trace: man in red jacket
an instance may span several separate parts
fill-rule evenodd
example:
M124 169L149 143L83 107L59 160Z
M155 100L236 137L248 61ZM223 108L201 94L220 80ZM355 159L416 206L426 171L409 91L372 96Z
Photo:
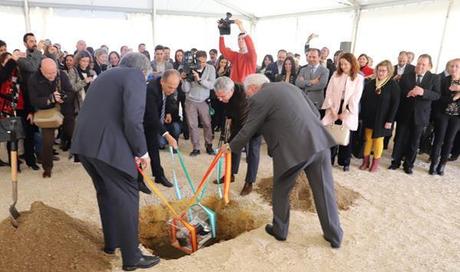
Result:
M236 18L235 23L239 28L241 33L238 36L238 40L239 52L233 51L229 48L225 47L224 35L220 35L219 43L219 47L220 51L224 57L230 61L232 66L231 71L230 77L234 82L238 83L242 83L247 75L252 74L256 72L256 67L257 57L255 49L254 44L251 38L244 29L242 21Z

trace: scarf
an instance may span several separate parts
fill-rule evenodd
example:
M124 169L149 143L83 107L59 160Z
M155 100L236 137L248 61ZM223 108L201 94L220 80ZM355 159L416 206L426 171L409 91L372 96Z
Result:
M376 79L376 92L379 96L381 94L381 90L387 82L391 79L391 75L388 75L387 77L382 80L379 80L377 76Z

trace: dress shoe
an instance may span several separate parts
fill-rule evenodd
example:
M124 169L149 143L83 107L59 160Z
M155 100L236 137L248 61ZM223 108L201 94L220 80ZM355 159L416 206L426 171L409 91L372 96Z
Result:
M206 144L206 150L207 154L211 155L215 155L214 151L212 147L212 144Z
M5 166L9 166L9 164L1 160L0 161L0 167Z
M436 171L438 175L443 176L444 174L444 172L446 164L445 162L441 162L437 167Z
M55 150L53 148L53 155L59 155L59 153Z
M104 253L111 255L115 254L115 249L107 248L103 247L105 248L102 249Z
M195 149L194 148L190 154L188 154L192 157L197 156L200 154L200 150Z
M139 179L138 178L138 183L139 191L140 191L146 194L150 194L152 193L151 191L146 185L143 180L143 178Z
M404 171L405 173L410 175L413 174L413 171L411 167L404 167Z
M343 171L346 172L350 171L350 169L349 165L345 165L347 166L343 166Z
M393 164L393 163L387 168L391 170L395 170L399 169L400 166L396 164Z
M35 171L39 170L41 168L36 164L32 164L27 166L29 167Z
M340 244L337 244L330 241L332 240L328 239L324 234L323 237L327 242L329 242L332 248L340 248Z
M160 258L157 256L150 256L142 255L142 256L136 264L132 265L123 265L122 268L125 271L133 271L139 268L144 268L142 269L149 268L150 268L156 265L160 262Z
M439 162L435 160L431 162L430 167L428 172L430 175L434 175Z
M276 240L281 241L285 241L286 239L287 238L283 238L274 233L273 228L274 227L270 224L267 224L265 227L265 231L270 235L274 237Z
M218 181L217 179L212 182L215 184L223 184L225 179L225 176L222 176ZM232 184L235 180L235 177L232 173L231 177L230 181L231 181Z
M57 156L53 156L52 160L53 158L53 161L58 161L61 159Z
M45 170L42 175L43 178L51 178L51 170Z
M173 184L170 182L169 181L165 176L161 176L163 177L159 177L155 178L155 183L157 183L161 184L166 187L173 187Z
M452 156L448 158L448 161L456 161L458 159L459 155L450 155Z
M253 184L248 182L246 182L240 194L242 196L243 196L247 195L251 193L253 188Z

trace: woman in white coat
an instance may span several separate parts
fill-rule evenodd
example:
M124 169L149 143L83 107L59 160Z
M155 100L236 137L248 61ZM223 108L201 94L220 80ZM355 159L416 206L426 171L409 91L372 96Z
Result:
M349 53L345 53L340 56L337 70L331 78L326 91L326 96L321 109L325 110L325 115L321 122L325 125L341 124L351 131L356 131L358 127L359 104L363 89L364 80L363 76L359 74L359 65L355 57ZM350 143L345 146L336 146L331 149L331 157L333 165L338 152L338 164L342 166L344 171L349 171L349 167L351 158L352 150Z

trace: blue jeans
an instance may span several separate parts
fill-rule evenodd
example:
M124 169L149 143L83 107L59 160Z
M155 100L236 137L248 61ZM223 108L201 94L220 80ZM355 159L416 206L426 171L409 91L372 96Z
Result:
M181 124L178 122L173 122L169 124L164 124L165 129L171 134L171 135L177 142L181 133ZM166 140L163 136L159 135L158 136L159 146L161 149L165 147L167 145L167 141Z

